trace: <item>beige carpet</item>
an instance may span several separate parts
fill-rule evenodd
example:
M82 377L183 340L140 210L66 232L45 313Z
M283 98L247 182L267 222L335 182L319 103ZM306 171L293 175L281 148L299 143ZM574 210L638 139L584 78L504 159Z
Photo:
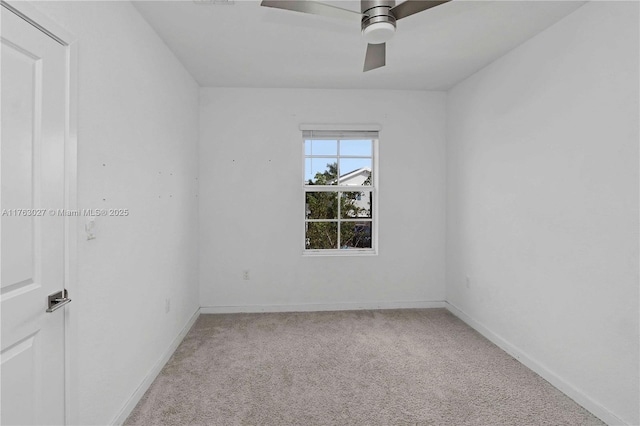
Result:
M492 425L599 425L603 423L540 377L498 348L444 309L296 313L202 315L126 422L131 425Z

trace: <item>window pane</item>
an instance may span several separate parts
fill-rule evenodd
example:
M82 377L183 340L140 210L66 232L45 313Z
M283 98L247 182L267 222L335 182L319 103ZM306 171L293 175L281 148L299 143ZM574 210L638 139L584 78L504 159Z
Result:
M337 249L338 224L334 222L312 222L306 224L306 236L305 234L306 249Z
M371 192L366 191L362 192L345 192L341 193L341 218L372 218L372 203L373 193Z
M305 184L310 185L337 185L337 158L305 158Z
M306 214L306 219L337 219L338 209L338 203L337 205L338 195L336 192L307 192L305 204Z
M369 158L340 158L340 185L371 185L372 160Z
M363 222L359 223L353 222L342 222L340 225L340 231L341 249L359 248L372 248L371 226L371 222Z
M372 140L341 140L340 143L340 156L366 156L370 157L372 154Z
M305 140L305 155L321 156L335 156L338 154L337 149L337 140Z

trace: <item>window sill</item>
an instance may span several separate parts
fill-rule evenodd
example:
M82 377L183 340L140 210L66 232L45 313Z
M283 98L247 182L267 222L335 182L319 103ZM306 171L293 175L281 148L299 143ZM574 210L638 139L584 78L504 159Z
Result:
M340 249L341 250L304 250L302 254L303 257L341 257L364 256L378 256L377 250L374 249L368 250Z

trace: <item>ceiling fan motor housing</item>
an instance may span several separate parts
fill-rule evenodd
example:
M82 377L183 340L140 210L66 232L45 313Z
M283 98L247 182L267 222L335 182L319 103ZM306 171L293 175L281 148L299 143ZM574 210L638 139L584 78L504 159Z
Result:
M362 14L361 27L364 38L370 44L377 44L384 43L394 36L396 25L396 17L390 12L391 8L395 6L395 0L361 0L361 8Z

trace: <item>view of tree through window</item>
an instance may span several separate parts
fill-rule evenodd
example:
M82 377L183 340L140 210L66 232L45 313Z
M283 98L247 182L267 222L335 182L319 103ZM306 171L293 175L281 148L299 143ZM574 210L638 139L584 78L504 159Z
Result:
M319 140L305 139L305 250L372 249L373 199L373 140L354 139L350 140Z

